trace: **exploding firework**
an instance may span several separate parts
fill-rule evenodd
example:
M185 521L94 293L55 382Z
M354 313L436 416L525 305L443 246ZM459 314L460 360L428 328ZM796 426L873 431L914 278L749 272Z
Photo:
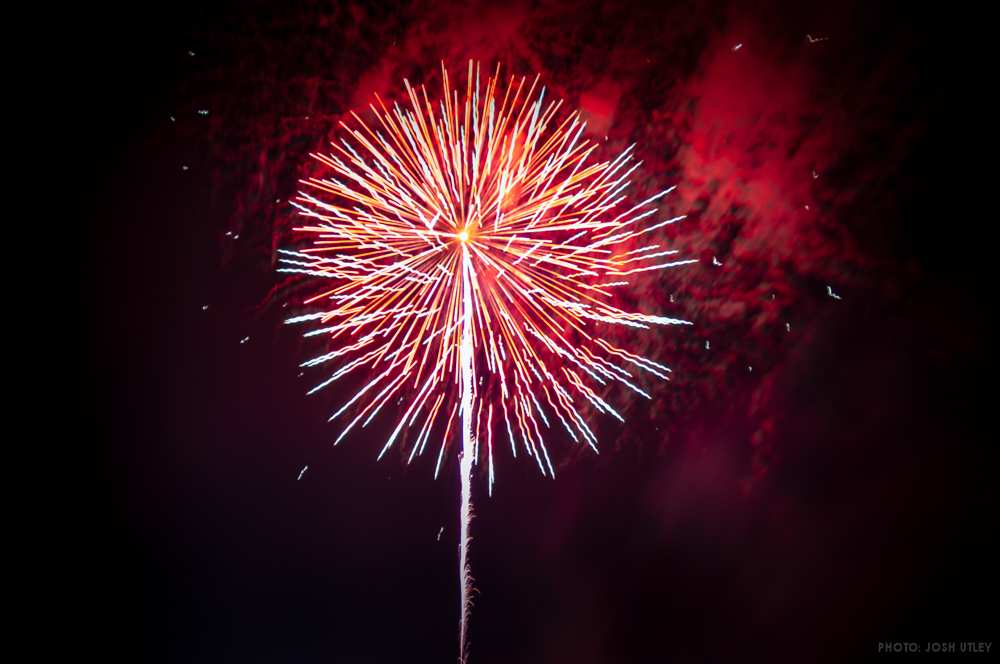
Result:
M614 289L628 285L631 275L691 263L655 242L653 232L684 217L650 220L669 188L630 206L624 193L636 168L632 145L610 162L593 159L598 146L583 137L584 124L575 112L560 118L561 101L546 101L544 86L511 76L502 86L498 69L480 85L480 66L470 63L462 98L442 66L442 96L437 103L405 81L410 106L386 105L377 95L368 122L352 111L353 127L341 122L345 134L327 155L311 155L334 172L328 179L309 178L293 204L309 222L295 229L302 241L296 249L280 250L279 271L326 280L305 303L319 309L286 321L313 325L305 336L324 336L329 351L304 363L303 367L338 366L309 392L317 392L353 372L364 373L363 385L329 419L347 419L335 442L372 421L385 407L401 405L402 412L377 458L398 444L409 462L423 454L432 438L437 444L435 478L451 448L458 446L461 487L459 571L461 587L459 657L464 661L471 582L467 557L473 468L485 461L489 494L494 486L494 431L513 456L530 456L544 476L556 475L543 432L560 427L572 442L598 450L598 441L588 422L594 412L625 420L603 397L615 382L648 399L636 375L643 372L664 380L671 369L608 342L601 327L690 324L680 319L624 311L613 304Z

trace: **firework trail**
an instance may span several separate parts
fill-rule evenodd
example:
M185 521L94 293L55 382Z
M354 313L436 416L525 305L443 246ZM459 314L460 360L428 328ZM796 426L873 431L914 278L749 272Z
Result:
M329 281L304 303L319 309L285 321L312 325L306 336L324 336L331 350L302 364L307 368L336 363L337 367L309 392L316 392L353 372L364 375L361 388L329 418L351 417L335 440L335 445L359 424L363 429L394 398L404 411L378 455L379 460L397 443L409 461L423 454L432 435L439 441L434 477L450 449L458 416L461 493L459 551L461 597L459 660L465 661L471 586L468 556L472 472L485 459L489 495L495 482L493 431L505 433L514 458L520 450L534 461L543 475L556 475L542 431L560 426L572 441L597 450L597 439L587 423L594 411L625 420L603 397L615 383L649 399L632 372L645 372L664 380L671 369L611 344L599 335L602 326L621 325L636 328L691 323L679 319L625 311L612 304L614 288L628 285L629 275L696 262L654 243L652 232L684 216L644 224L672 187L629 207L624 192L640 162L633 163L632 145L610 162L591 159L598 146L582 137L584 126L576 111L559 120L562 101L545 101L545 89L512 75L502 87L498 69L480 85L480 67L470 62L462 99L442 66L442 97L433 105L424 87L417 90L405 81L410 106L386 105L377 95L368 122L352 111L353 128L341 122L346 137L332 143L333 153L311 155L334 172L329 179L308 178L293 204L307 221L295 230L302 240L298 248L280 250L279 271Z

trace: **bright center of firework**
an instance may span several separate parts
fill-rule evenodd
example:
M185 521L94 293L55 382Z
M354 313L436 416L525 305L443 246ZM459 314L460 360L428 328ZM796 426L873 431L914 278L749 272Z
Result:
M456 236L458 240L464 243L469 240L469 234L467 230L463 229L463 230L459 232Z

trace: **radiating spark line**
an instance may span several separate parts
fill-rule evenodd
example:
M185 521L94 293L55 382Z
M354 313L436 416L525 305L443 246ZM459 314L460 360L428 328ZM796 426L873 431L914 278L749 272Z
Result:
M614 304L613 289L631 283L621 277L697 263L664 246L656 231L685 217L664 215L660 208L673 186L627 204L631 176L639 167L632 144L611 161L597 159L598 146L587 138L578 112L561 116L562 101L547 99L538 79L509 76L505 86L497 70L481 78L479 65L469 62L464 90L453 86L443 65L441 99L433 104L426 89L404 81L405 99L387 105L377 94L365 117L353 112L340 124L343 133L327 154L312 154L332 175L301 180L303 190L290 202L304 222L294 230L301 243L277 252L278 271L316 286L302 304L309 309L285 321L309 326L304 336L324 338L328 348L300 366L325 370L309 393L364 373L360 386L330 417L331 421L351 412L334 445L359 423L365 428L385 407L402 409L378 459L396 445L409 463L422 455L431 436L441 435L433 475L457 451L461 488L459 543L460 610L459 657L464 662L472 588L468 556L473 468L485 457L489 495L495 482L493 428L506 437L515 458L520 447L547 477L556 476L545 434L558 429L597 452L599 443L588 422L598 413L624 421L608 393L615 383L647 399L640 374L669 381L670 368L611 344L602 333L614 325L636 328L692 324L679 318L625 311Z

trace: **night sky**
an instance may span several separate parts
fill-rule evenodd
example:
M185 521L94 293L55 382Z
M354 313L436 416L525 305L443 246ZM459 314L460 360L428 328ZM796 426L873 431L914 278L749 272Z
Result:
M377 94L398 100L404 78L436 90L442 60L456 73L472 58L518 75L540 74L550 94L581 110L604 157L637 142L639 187L678 185L663 211L689 216L659 237L699 263L639 278L622 304L695 322L619 339L674 368L671 383L646 383L655 398L620 402L626 423L595 421L603 449L599 457L552 435L556 480L540 477L533 462L498 455L494 496L477 477L471 558L477 593L470 626L471 662L618 662L835 661L874 657L879 640L994 640L996 596L996 473L988 344L991 193L970 182L975 165L951 150L978 148L976 90L959 85L973 57L956 16L866 3L576 2L449 3L430 0L398 3L280 2L182 3L83 16L77 51L86 72L68 86L88 148L79 176L82 270L84 439L96 441L80 533L87 546L73 559L93 603L87 638L104 651L142 662L445 662L457 656L457 464L454 458L433 481L433 459L374 458L395 420L388 416L334 448L337 429L325 422L347 389L309 397L298 365L311 349L282 320L294 295L275 274L275 249L286 244L297 180L314 172L307 155L337 136L337 122Z

